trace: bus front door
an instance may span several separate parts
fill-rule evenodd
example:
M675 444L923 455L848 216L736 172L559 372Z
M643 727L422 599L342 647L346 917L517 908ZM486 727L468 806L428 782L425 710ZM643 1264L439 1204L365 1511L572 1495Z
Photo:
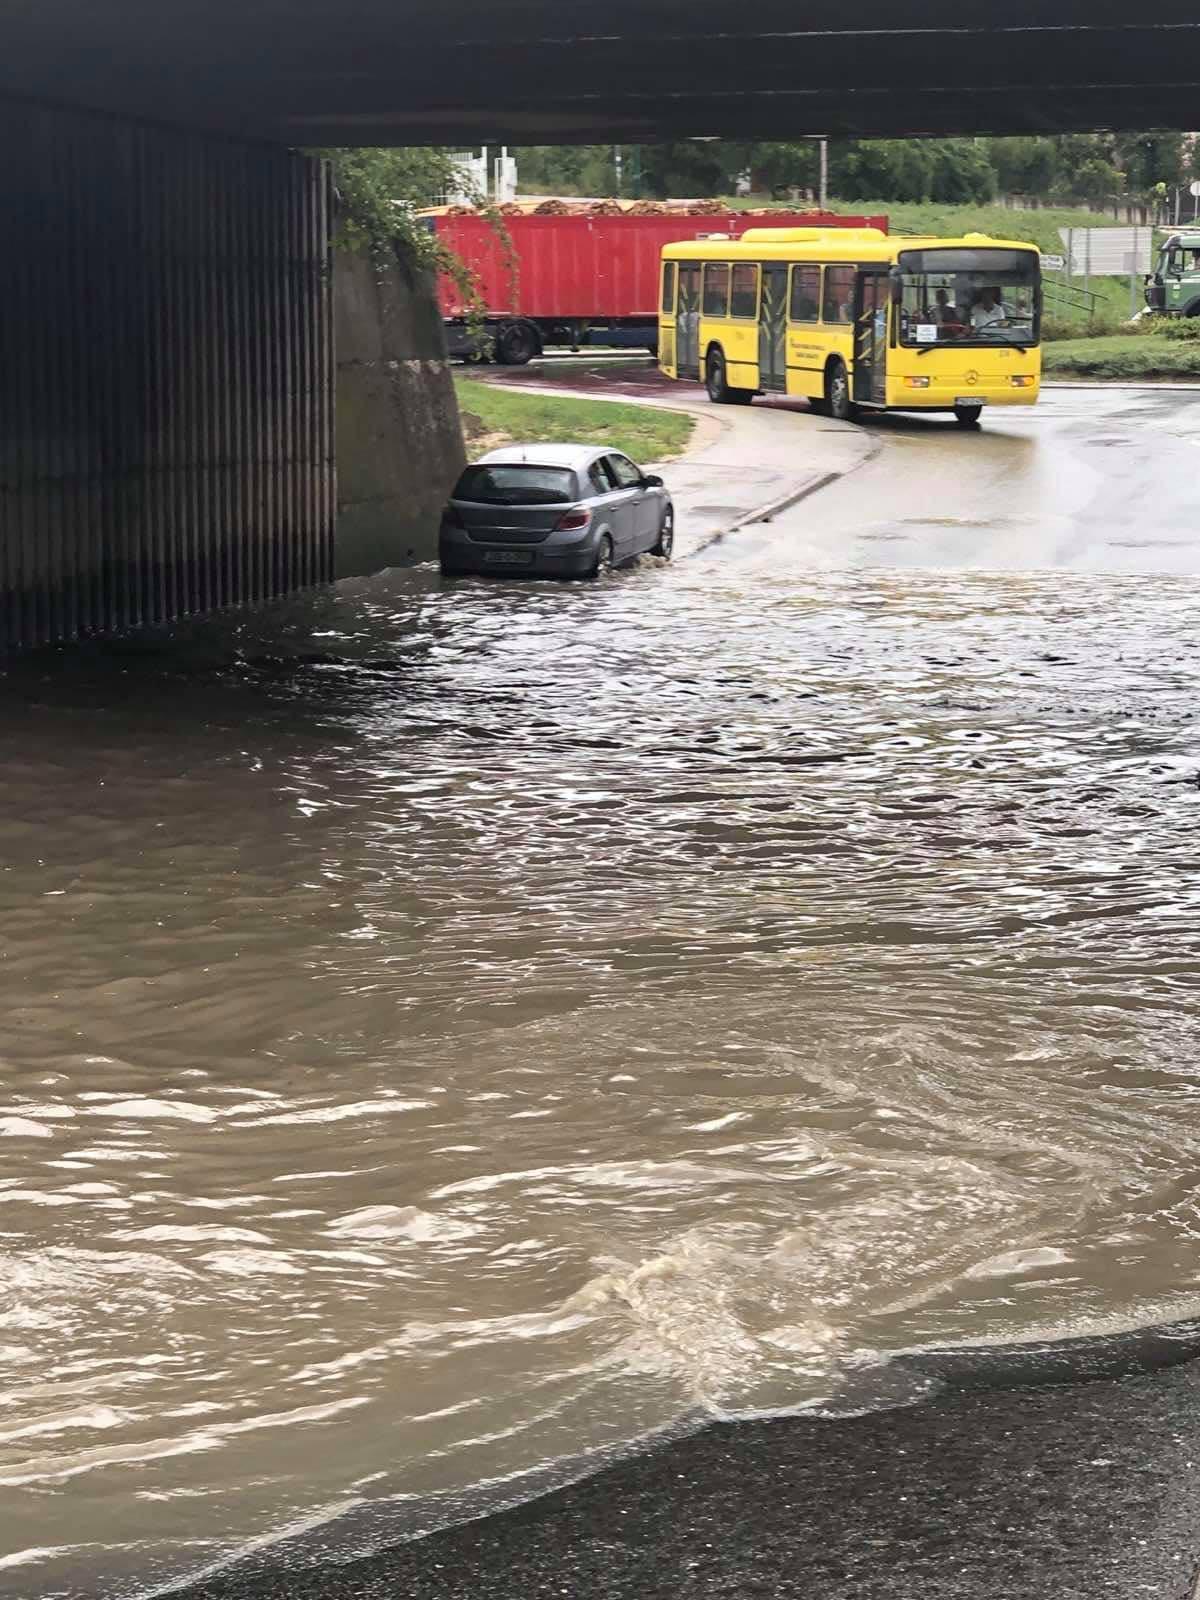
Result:
M886 272L862 272L858 274L855 298L855 328L853 398L856 403L884 405L886 398L887 319L890 296L890 285Z
M700 284L701 270L698 264L680 263L678 278L678 305L676 321L676 369L679 377L700 378Z
M767 391L784 391L786 387L786 330L788 271L786 264L765 264L762 270L762 292L759 327L759 363L760 387Z

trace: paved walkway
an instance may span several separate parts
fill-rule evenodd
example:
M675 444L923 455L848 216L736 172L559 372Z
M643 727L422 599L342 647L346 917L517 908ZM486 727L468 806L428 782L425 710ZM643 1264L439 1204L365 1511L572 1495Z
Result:
M476 1520L347 1564L226 1576L186 1593L191 1600L512 1600L908 1600L1192 1600L1200 1560L1200 1364L1120 1380L1001 1389L960 1389L920 1405L839 1421L796 1420L711 1427L510 1511Z

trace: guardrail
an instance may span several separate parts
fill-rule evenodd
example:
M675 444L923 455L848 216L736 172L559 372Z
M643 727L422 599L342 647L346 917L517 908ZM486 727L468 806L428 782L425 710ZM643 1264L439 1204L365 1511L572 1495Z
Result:
M1098 294L1072 284L1062 283L1044 278L1042 285L1044 306L1053 311L1069 311L1082 312L1090 319L1095 313L1101 298Z

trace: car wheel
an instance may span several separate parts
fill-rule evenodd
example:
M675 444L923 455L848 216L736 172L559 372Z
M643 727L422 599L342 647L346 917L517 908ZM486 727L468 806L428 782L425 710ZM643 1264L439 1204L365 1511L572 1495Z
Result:
M614 564L614 551L613 542L610 536L606 534L601 536L598 544L594 563L588 575L590 579L594 580L611 572Z
M504 328L501 332L496 343L497 357L502 364L517 366L525 365L538 354L538 340L534 329L527 323L515 323Z
M826 375L826 404L828 408L828 415L839 421L853 421L857 413L850 396L850 387L848 373L843 361L838 357L831 362Z
M970 428L979 426L980 422L982 407L977 405L954 406L954 414L957 422L960 426Z
M651 547L651 553L664 560L670 560L673 552L674 534L674 516L673 507L669 506L664 511L656 544Z

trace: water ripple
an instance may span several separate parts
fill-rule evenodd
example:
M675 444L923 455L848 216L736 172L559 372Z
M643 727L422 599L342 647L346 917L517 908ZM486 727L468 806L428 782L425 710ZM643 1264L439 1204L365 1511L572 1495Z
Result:
M880 1363L911 1346L1133 1323L1200 1304L1200 1082L1195 1069L1200 910L1194 843L1200 812L1200 628L1190 581L898 573L823 574L783 587L713 550L669 575L648 569L593 588L463 585L451 592L422 572L354 586L258 617L185 628L162 653L37 658L12 672L7 710L0 1139L0 1479L19 1534L0 1571L24 1596L128 1591L365 1502L413 1504L607 1449L693 1414L732 1415L894 1399Z

